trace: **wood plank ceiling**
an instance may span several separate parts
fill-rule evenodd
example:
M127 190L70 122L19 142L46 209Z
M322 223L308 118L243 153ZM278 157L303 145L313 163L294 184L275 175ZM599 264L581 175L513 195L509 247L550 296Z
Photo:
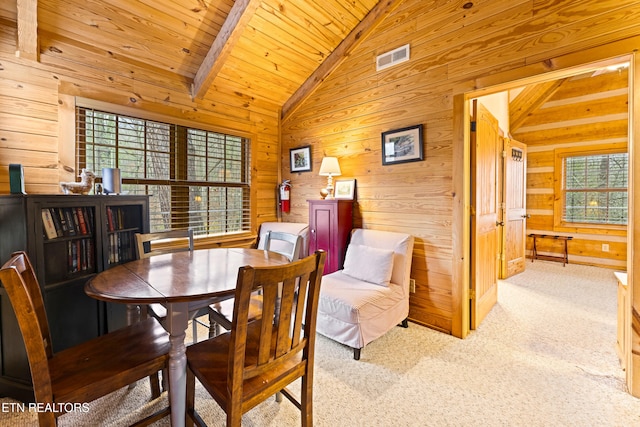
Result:
M224 88L223 92L240 94L247 99L259 99L266 104L288 111L320 82L378 22L398 4L398 0L324 0L320 1L292 0L6 0L0 7L0 23L12 22L18 29L18 56L53 65L80 63L84 67L103 67L114 73L133 75L142 81L181 91L195 99L209 99L220 95L219 88ZM104 60L92 63L85 57L87 52Z

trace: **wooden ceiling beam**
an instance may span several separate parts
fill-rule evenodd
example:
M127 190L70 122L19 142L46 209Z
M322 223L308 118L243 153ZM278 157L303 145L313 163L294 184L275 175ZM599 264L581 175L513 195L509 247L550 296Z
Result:
M306 98L310 96L321 83L339 66L367 35L375 29L378 24L384 20L402 1L400 0L380 0L363 19L319 66L285 103L282 109L282 118L286 117L294 111Z
M17 0L17 45L16 56L23 59L38 60L39 52L37 30L38 26L37 17L38 0Z
M567 79L559 79L551 81L527 86L509 103L510 123L510 132L515 133L529 116L531 114L545 103L558 89Z
M197 71L193 81L191 93L194 99L202 99L213 81L223 66L230 53L242 35L246 27L260 5L262 0L236 0L226 19L205 58Z

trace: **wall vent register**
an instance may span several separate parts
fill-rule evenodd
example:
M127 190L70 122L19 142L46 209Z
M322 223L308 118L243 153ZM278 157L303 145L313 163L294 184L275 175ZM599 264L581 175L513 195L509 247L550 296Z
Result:
M382 54L376 57L376 70L379 71L409 60L410 54L410 45L408 44Z

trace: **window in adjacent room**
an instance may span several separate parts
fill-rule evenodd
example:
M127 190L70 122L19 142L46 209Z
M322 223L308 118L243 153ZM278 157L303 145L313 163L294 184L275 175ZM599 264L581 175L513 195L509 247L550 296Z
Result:
M628 154L625 146L618 146L612 147L603 147L578 151L574 149L564 150L556 150L556 197L555 210L556 226L565 227L580 227L584 228L593 227L601 228L626 226L628 219ZM560 171L562 176L557 176Z
M228 134L79 107L76 111L76 133L78 160L78 169L86 168L100 175L102 168L121 168L123 192L131 194L150 194L150 223L152 232L191 227L196 235L218 235L242 232L250 230L249 139Z

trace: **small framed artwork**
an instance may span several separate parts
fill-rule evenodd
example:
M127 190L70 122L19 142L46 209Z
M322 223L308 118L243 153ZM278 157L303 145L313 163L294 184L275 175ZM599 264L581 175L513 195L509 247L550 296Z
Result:
M311 171L312 166L311 157L311 149L309 145L308 146L290 149L290 168L291 172L300 172Z
M354 199L356 182L354 178L349 180L336 180L334 191L334 195L335 199L339 199L352 200Z
M390 131L382 133L382 164L386 165L424 160L423 159L423 145L422 124L418 125Z

